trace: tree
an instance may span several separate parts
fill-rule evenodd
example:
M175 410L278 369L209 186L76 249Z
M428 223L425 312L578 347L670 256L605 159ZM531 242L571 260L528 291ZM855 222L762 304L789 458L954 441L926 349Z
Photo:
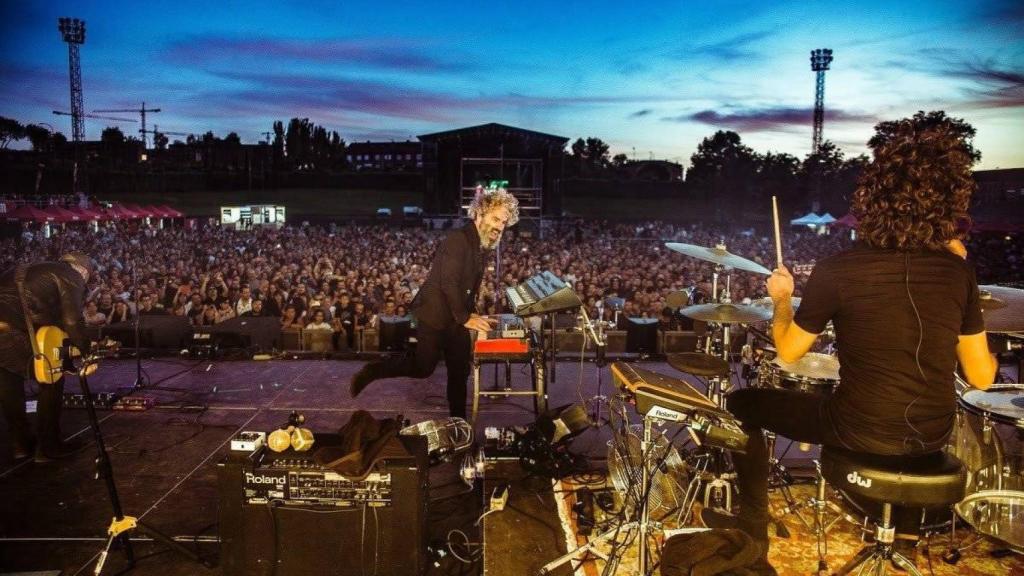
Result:
M748 147L743 145L739 135L731 131L718 131L713 136L704 139L690 159L691 166L688 172L687 180L695 189L704 193L706 197L729 199L742 203L754 192L759 162L758 156Z
M11 142L23 139L26 135L24 126L17 121L13 119L0 116L0 149L6 149Z
M233 146L241 146L240 136L235 132L231 132L222 140L227 144Z
M33 151L40 152L47 151L52 146L50 130L40 125L33 124L29 124L24 127L25 133L32 145Z
M916 130L922 130L939 126L947 127L960 137L965 150L976 164L981 158L981 153L973 147L973 138L976 134L976 130L973 126L962 119L945 116L945 111L932 111L927 113L919 110L914 116L908 119L881 122L875 126L876 134L867 142L870 149L875 152L892 138L900 124L908 121L913 124Z
M123 145L125 141L125 137L122 131L117 127L106 127L101 134L101 142L109 146L118 146Z
M775 195L785 206L791 206L800 200L803 195L799 175L801 167L801 163L798 158L790 154L769 152L759 158L758 167L758 180L764 199Z
M593 137L588 137L586 141L586 151L588 162L595 170L600 171L607 167L609 163L609 145L599 138Z
M620 153L612 157L611 161L611 165L616 168L623 168L628 161L628 157L625 153Z
M159 150L164 150L168 147L169 139L165 134L160 132L156 132L153 139L154 147Z

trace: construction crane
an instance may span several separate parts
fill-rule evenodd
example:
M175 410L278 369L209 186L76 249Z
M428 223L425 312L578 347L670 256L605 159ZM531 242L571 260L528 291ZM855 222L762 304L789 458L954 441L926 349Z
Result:
M146 113L157 113L162 111L158 108L146 108L145 102L142 102L141 108L135 109L116 109L94 110L95 113L117 113L132 112L139 113L141 118L141 127L139 131L142 137L144 148L148 148L147 138L146 135L148 132L146 128Z
M120 122L138 122L134 119L115 117L84 113L80 117L85 118L108 120ZM55 110L51 112L56 115L65 116L74 116L74 113Z
M158 133L160 134L174 136L194 136L190 133L177 132L169 131L158 131L158 125L154 124L153 130L140 130L140 132L152 134L154 138L154 146L156 145L155 138Z

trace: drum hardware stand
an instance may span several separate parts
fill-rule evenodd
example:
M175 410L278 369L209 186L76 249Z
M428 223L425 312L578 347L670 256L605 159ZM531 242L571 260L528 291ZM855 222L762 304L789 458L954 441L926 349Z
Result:
M107 530L108 539L104 548L100 553L94 571L97 576L101 573L112 545L117 542L123 547L128 564L128 570L132 569L136 563L129 532L134 529L147 535L178 553L209 568L213 568L216 564L206 560L165 534L134 517L124 515L117 490L109 457L107 452L87 379L86 369L90 360L86 361L80 371L72 364L70 346L66 346L62 352L64 359L63 369L66 373L77 374L82 392L84 396L87 413L97 449L96 468L96 478L102 477L106 485L114 516Z
M641 471L640 493L642 500L640 504L640 517L616 526L593 538L585 544L548 563L537 572L537 576L545 576L551 574L553 570L573 560L582 553L590 553L606 561L606 572L614 575L621 560L621 552L617 552L615 547L610 555L592 549L598 544L607 540L617 542L620 534L625 534L627 542L631 540L630 535L636 530L640 548L638 552L638 576L649 576L649 570L652 568L648 540L652 531L663 531L662 523L651 521L648 496L653 478L651 472L651 462L647 462L653 445L652 427L659 419L645 415L643 419L643 439L640 446L640 453L645 456L640 463ZM609 566L613 567L611 572L607 572ZM707 529L698 529L699 532Z

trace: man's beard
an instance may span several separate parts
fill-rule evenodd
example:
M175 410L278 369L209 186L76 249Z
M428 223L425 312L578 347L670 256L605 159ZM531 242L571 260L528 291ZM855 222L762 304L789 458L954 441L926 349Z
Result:
M501 238L501 233L498 234L497 238L492 241L491 236L492 230L485 230L485 234L481 236L481 247L487 249L493 249L500 242Z

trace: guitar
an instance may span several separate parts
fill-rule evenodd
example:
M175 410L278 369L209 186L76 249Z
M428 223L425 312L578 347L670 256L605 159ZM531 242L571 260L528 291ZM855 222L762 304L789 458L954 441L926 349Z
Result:
M33 361L35 379L42 384L53 384L62 377L66 367L63 355L64 349L64 342L69 336L64 330L56 326L42 326L37 330L35 335L37 352ZM111 355L117 351L119 343L109 340L102 343L94 343L93 348L89 355L83 358L81 351L73 346L68 346L72 360L82 357L81 367L74 371L80 375L88 376L95 372L98 366L97 360L101 357L105 357Z

